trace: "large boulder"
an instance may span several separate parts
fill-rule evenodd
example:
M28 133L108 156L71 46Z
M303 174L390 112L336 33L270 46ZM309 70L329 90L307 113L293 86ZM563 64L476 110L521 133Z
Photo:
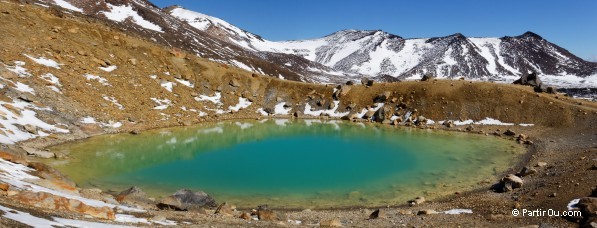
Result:
M429 81L435 79L435 76L431 74L427 74L423 76L421 80L422 81Z
M502 178L498 184L494 186L494 189L500 192L508 192L514 190L512 189L521 188L523 185L523 180L519 177L513 174L510 174Z
M519 79L513 82L513 84L517 84L530 86L534 87L534 91L537 92L548 92L547 88L542 82L537 74L533 72L532 72L528 74L523 74Z
M581 212L582 218L583 216L583 222L582 220L581 224L589 225L590 223L597 222L597 198L593 197L585 197L580 199L577 205L577 206ZM586 226L589 227L591 226Z
M139 188L135 186L132 187L120 193L116 196L116 200L121 203L134 206L137 206L144 209L150 209L155 208L155 202L149 199L149 198L145 192L144 192Z
M218 207L215 200L211 196L206 193L202 191L198 191L194 192L187 189L183 189L178 191L172 195L165 198L161 200L157 206L161 209L170 209L182 211L199 211L205 208L213 208Z
M89 215L95 218L104 219L115 220L115 213L113 209L109 207L96 207L90 206L78 200L65 198L66 197L59 196L44 192L38 192L24 191L11 197L23 204L46 209L65 212L71 212L80 213L84 214Z
M373 115L372 120L378 122L382 122L386 120L390 120L394 113L392 107L390 106L384 106L376 111Z

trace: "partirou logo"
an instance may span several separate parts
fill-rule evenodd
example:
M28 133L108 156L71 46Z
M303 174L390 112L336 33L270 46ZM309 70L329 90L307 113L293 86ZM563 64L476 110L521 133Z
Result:
M518 210L520 209L513 209L512 211L512 215L514 216L531 217L559 217L563 216L565 217L570 216L574 217L581 216L581 212L579 211L561 211L550 209L538 209L532 210L524 209Z

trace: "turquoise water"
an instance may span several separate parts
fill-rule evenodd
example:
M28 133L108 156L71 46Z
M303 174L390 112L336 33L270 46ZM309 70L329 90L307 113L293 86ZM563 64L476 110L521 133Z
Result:
M314 208L395 205L420 195L432 198L474 188L481 181L495 179L494 175L505 170L518 160L524 149L513 142L492 137L468 134L399 128L372 124L359 124L337 121L325 122L310 120L289 121L285 120L258 121L236 121L206 124L195 127L165 129L145 132L139 135L105 135L74 143L51 148L55 152L69 153L70 160L50 163L82 186L121 191L133 185L139 186L147 192L156 197L166 196L181 188L202 190L214 196L219 201L226 201L239 207L254 207L261 204L282 208Z

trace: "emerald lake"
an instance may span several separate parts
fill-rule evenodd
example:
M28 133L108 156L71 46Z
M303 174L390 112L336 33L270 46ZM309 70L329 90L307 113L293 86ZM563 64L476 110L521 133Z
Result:
M123 134L99 136L50 148L54 152L68 153L69 159L48 161L48 163L62 172L82 187L96 187L104 190L121 191L132 186L138 186L152 196L157 198L169 195L182 188L205 191L219 202L227 202L242 208L249 208L264 204L277 208L321 208L363 206L369 207L402 204L416 196L439 197L475 188L483 181L496 181L499 174L516 163L527 149L513 141L490 136L433 130L401 128L376 124L352 123L343 121L293 120L274 119L259 121L249 120L208 123L197 126L162 129L143 132L138 135Z

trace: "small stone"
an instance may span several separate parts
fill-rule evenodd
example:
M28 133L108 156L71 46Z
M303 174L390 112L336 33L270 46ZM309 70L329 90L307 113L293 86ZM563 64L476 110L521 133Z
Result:
M523 177L535 174L537 173L537 170L533 168L525 167L523 167L519 173L518 172L517 176L522 177Z
M228 202L224 202L216 209L215 214L232 215L234 214L234 212L232 208L226 203Z
M424 197L420 196L418 197L417 197L413 200L408 201L408 204L411 206L419 205L425 202L426 201Z
M538 162L536 166L537 167L544 167L548 164L545 162Z
M131 65L136 66L138 62L137 59L128 59L128 61Z
M417 214L418 215L425 215L438 214L438 212L434 210L420 210L422 211L418 211Z
M342 224L340 220L338 219L333 219L329 220L324 220L319 223L320 227L342 227Z
M243 213L238 217L244 220L250 221L251 219L252 221L252 218L250 214L251 213L245 213L247 212Z
M11 187L6 183L0 183L0 190L3 191L9 191L7 190Z
M514 136L517 134L515 132L509 129L505 132L504 131L504 135L509 136Z
M384 218L385 216L385 212L379 209L376 210L369 215L369 219L371 219Z
M548 196L551 197L556 197L557 195L557 193L553 192L555 193L552 193Z
M523 180L519 177L515 175L511 174L509 174L501 179L497 187L498 190L502 192L507 192L517 188L521 188L523 185Z
M259 209L257 212L258 219L261 221L276 221L278 218L277 214L273 210L265 209Z

